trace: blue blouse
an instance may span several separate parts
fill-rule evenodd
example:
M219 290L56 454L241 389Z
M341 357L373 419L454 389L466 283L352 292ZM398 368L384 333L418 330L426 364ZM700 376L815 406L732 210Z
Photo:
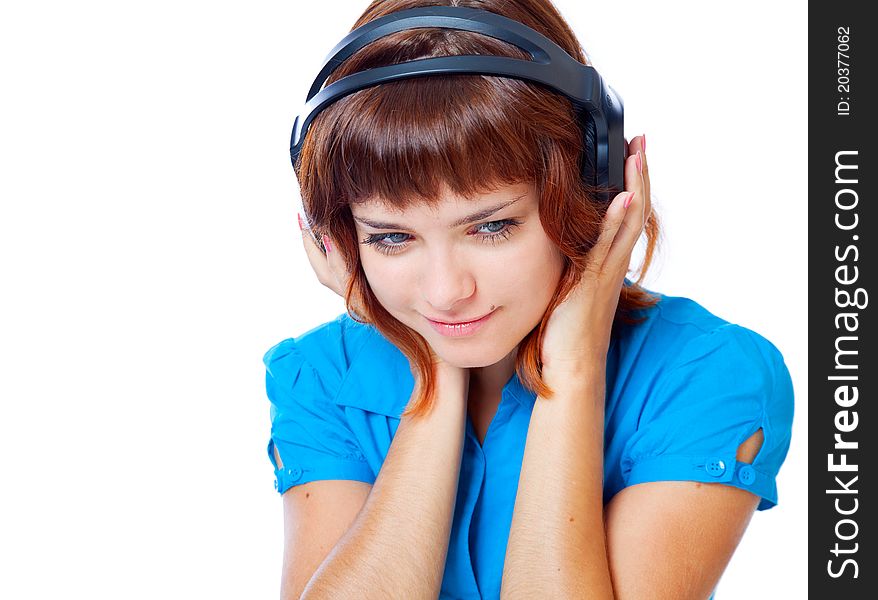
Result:
M752 492L761 498L758 510L771 509L778 501L776 478L790 445L793 410L793 386L780 350L758 333L721 319L690 299L659 294L659 303L632 316L648 318L636 325L616 324L608 351L606 382L604 484L604 504L625 487L645 482L680 480L722 483ZM340 479L375 483L415 384L406 357L373 327L355 322L346 314L274 346L265 355L267 395L270 400L271 434L267 452L275 471L275 487L279 493L310 481ZM498 598L506 549L529 421L536 398L513 374L503 389L500 405L481 446L468 416L457 496L440 598L464 599ZM736 462L737 447L761 427L765 442L752 464ZM275 461L275 447L283 465Z

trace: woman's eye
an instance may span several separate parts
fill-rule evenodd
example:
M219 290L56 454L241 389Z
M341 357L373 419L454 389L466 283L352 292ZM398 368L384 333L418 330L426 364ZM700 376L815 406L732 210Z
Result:
M406 241L405 237L409 234L397 233L392 233L390 234L383 234L381 240L388 240L392 242L390 245L400 245ZM396 236L402 236L401 238L397 238Z
M384 234L372 234L362 241L363 244L374 246L377 251L387 254L394 254L404 247L405 238L409 234L397 233L388 233ZM396 236L401 236L401 239Z
M506 223L505 221L493 221L479 226L479 229L483 228L483 227L488 229L488 233L497 233L503 230ZM494 226L497 229L493 229Z
M505 219L484 223L475 227L474 232L470 234L484 242L495 244L502 239L509 239L513 229L520 225L520 221L513 219ZM396 232L396 233L371 234L361 242L365 244L374 246L376 250L385 254L391 255L399 252L406 247L410 234Z
M478 234L483 242L488 243L495 244L502 240L508 239L511 235L513 230L522 223L514 219L506 219L502 220L490 222L477 226L477 231L487 227L488 231L486 234Z

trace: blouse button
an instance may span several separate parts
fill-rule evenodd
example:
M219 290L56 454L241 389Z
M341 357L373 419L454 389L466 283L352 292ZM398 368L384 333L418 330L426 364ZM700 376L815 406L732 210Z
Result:
M715 477L719 477L726 471L726 466L723 460L719 459L711 459L705 466L706 471L711 475Z
M743 484L748 485L752 484L755 479L755 471L750 465L744 465L739 471L738 475L739 479Z
M287 473L292 481L296 481L301 478L302 473L301 469L297 467L287 468Z

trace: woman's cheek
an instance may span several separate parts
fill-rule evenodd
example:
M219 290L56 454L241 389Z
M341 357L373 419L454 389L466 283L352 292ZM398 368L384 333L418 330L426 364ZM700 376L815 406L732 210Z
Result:
M546 244L539 240L530 240L524 244L512 244L512 254L501 257L506 265L513 264L523 277L526 273L530 277L536 275L542 278L547 274L547 268L550 272L557 261L556 255L559 254L551 243Z
M390 310L404 301L413 285L406 270L395 266L388 261L361 259L361 263L368 283L373 293L381 305Z

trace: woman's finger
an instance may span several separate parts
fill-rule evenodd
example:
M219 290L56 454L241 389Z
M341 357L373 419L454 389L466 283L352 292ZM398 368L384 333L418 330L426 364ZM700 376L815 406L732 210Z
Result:
M643 218L644 226L652 210L651 201L651 190L649 174L649 166L646 151L646 138L644 134L634 140L641 152L642 162L642 173L644 192L643 196L644 202Z
M331 272L338 287L337 293L343 297L346 292L349 276L345 262L332 239L328 236L324 234L323 239L324 246L327 250L326 259L330 272Z
M300 227L302 232L303 244L308 260L320 283L336 292L337 294L342 295L341 287L329 263L327 257L317 244L311 229L303 225L300 217Z
M351 274L342 255L338 250L333 240L324 234L323 239L324 246L327 250L326 261L329 269L333 275L334 279L337 284L337 288L333 288L344 300L346 297L347 289L350 282ZM358 320L364 319L366 314L362 309L355 293L346 303L347 309L356 315Z
M624 170L625 190L615 197L608 208L604 218L601 234L597 242L590 252L590 268L593 272L600 273L612 268L619 259L612 254L612 249L620 245L620 238L625 238L626 231L631 228L631 214L637 210L634 205L638 193L642 193L638 168L639 155L635 152L629 155L625 162Z
M630 195L630 191L626 190L618 194L611 202L605 214L600 235L597 241L589 253L589 264L588 269L595 273L603 272L607 264L607 257L614 240L617 236L627 212L624 206Z
M634 193L606 257L605 268L618 268L623 269L627 272L634 247L642 234L649 208L648 191L644 157L642 150L643 137L639 137L632 141L632 149L636 149L626 164L625 171L626 190Z

